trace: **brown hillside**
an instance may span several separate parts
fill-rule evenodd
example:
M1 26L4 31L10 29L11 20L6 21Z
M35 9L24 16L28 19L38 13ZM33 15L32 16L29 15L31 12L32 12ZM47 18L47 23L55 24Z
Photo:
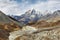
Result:
M9 34L10 32L15 31L21 29L18 27L21 27L13 23L9 23L11 24L0 24L0 40L8 40Z
M51 27L60 26L60 20L59 20L55 22L49 22L42 20L43 21L38 21L38 22L34 24L35 23L29 25L37 28L42 28Z

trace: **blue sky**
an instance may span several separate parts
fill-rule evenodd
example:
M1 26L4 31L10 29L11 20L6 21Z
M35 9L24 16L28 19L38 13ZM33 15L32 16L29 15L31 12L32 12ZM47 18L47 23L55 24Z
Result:
M38 1L42 2L46 2L48 0L14 0L17 1L19 3L21 3L25 1L26 3L26 1L30 4L34 4L38 2Z
M41 12L45 12L47 10L52 11L52 12L56 10L60 10L60 0L0 0L0 10L4 12L4 13L8 15L8 14L13 15L20 15L25 13L25 12L34 8L36 10Z

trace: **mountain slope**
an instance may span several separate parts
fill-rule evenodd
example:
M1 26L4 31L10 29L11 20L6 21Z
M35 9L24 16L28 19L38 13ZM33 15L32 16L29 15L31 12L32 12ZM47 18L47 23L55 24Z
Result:
M0 23L8 23L12 22L4 13L0 11Z
M2 12L0 10L0 23L14 23L22 27L23 26L22 23L20 23L15 19L11 17L6 15ZM14 19L14 20L13 21L13 19Z
M13 18L6 15L2 12L0 10L0 40L8 40L9 34L10 32L15 31L21 29L21 27L23 27L25 25L19 22Z

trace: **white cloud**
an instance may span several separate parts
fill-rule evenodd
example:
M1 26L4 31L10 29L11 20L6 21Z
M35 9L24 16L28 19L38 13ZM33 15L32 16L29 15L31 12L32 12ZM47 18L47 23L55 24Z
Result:
M15 14L13 15L18 14L20 14L21 13L19 5L14 1L6 0L2 0L4 1L0 0L0 10L4 12L6 14Z
M32 7L43 12L47 10L51 11L60 10L60 1L52 1L50 0L46 2L38 2L37 4L30 6Z
M24 12L30 9L35 8L37 10L44 12L45 10L49 10L50 11L51 10L52 11L60 9L60 1L58 0L59 1L55 0L51 1L53 0L49 0L45 2L40 2L40 1L35 4L29 4L29 2L28 1L24 1L21 3L17 3L16 1L4 0L0 0L0 10L1 10L6 14L7 14L20 15L24 13L26 13Z
M54 0L53 1L52 0L49 0L45 2L38 2L36 4L32 4L30 5L28 4L28 6L25 3L24 5L26 5L26 6L24 6L25 11L29 9L32 9L33 8L42 12L44 12L44 11L49 10L49 11L52 11L52 12L56 10L60 10L60 1ZM27 3L29 3L27 2Z

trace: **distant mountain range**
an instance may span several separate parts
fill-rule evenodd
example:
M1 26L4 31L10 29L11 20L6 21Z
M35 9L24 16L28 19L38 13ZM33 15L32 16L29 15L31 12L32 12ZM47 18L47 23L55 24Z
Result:
M60 10L56 10L58 11L54 11L51 15L50 13L40 18L42 19L39 20L45 20L49 22L55 22L56 20L60 20Z
M35 22L39 19L40 19L41 16L44 16L42 14L34 9L30 10L28 10L28 11L24 13L26 14L22 14L21 16L12 16L12 17L21 22L25 24L32 23L30 22Z
M24 24L33 23L38 21L39 20L48 20L48 22L50 18L52 22L52 18L55 19L53 18L57 16L57 18L60 14L60 10L54 11L53 13L49 12L51 13L48 12L47 11L45 16L44 13L40 13L42 12L37 11L34 9L30 10L28 10L28 11L24 13L26 14L22 14L21 16L11 16L20 22L22 22ZM60 18L60 17L59 16L59 18Z

